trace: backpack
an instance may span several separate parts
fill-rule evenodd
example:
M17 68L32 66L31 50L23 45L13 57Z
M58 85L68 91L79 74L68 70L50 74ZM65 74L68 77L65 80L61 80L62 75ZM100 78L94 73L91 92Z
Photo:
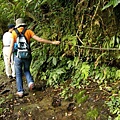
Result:
M17 41L18 42L14 43L14 52L15 52L17 57L21 59L29 59L31 55L31 52L30 45L27 40L24 34L25 34L26 29L25 27L21 33L16 29L15 30L15 31L17 35Z

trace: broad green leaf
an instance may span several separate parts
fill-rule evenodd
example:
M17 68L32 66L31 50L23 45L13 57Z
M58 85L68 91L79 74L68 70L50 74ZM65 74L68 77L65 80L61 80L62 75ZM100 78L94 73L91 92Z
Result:
M116 78L119 78L120 80L120 70L117 70L116 73Z
M56 65L57 64L57 60L54 56L53 58L53 64Z
M109 4L107 4L101 9L104 10L110 7L111 6L113 6L113 8L117 6L120 2L120 0L109 0L111 1L107 3Z
M60 69L62 68L56 70L57 75L58 74L60 74L64 73L64 69Z
M120 2L120 0L113 0L113 7L116 7Z

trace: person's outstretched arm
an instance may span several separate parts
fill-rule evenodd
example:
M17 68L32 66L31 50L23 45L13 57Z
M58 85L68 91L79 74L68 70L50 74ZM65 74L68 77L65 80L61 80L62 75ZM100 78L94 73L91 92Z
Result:
M31 37L39 42L44 43L53 44L57 45L60 44L60 41L52 41L41 38L36 35L33 35L33 37Z

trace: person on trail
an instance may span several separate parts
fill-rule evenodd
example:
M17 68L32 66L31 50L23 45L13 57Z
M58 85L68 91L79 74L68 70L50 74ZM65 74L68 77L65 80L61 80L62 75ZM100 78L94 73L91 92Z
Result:
M29 89L32 90L34 89L35 85L34 86L34 81L31 75L30 70L30 66L32 58L32 54L29 59L23 59L19 58L16 54L14 57L15 65L16 77L17 91L16 95L20 96L18 97L23 97L24 93L23 85L22 74L22 64L24 67L24 72L27 82ZM57 45L60 44L60 41L52 41L44 39L39 37L31 30L30 29L26 29L25 33L24 34L26 38L28 43L30 44L30 38L32 38L37 41L43 43L53 44ZM22 33L22 31L26 28L27 24L25 22L23 18L19 18L16 20L16 24L15 29L16 29L21 33ZM15 30L12 32L12 38L10 46L9 54L9 58L8 60L10 63L11 56L15 43L17 40L17 35Z
M8 31L3 34L3 55L4 59L5 69L6 74L9 79L15 78L15 71L13 58L13 54L11 54L11 62L12 63L8 62L9 52L10 47L11 39L12 32L15 26L16 25L11 24L9 25L8 26Z

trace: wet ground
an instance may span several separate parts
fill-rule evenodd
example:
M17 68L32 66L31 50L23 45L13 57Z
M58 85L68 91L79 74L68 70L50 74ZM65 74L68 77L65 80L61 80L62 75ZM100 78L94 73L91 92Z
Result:
M16 91L16 84L15 80L9 79L4 75L1 75L0 78L0 120L107 120L108 114L109 114L104 102L107 98L105 97L109 95L109 93L108 92L104 92L99 90L97 85L95 84L90 85L86 90L87 95L89 96L87 100L82 104L78 104L71 100L63 100L65 99L59 97L60 89L61 88L52 89L54 88L45 87L45 84L42 82L36 84L36 88L33 92L29 91L25 81L24 80L25 95L23 98L19 98L15 95Z

